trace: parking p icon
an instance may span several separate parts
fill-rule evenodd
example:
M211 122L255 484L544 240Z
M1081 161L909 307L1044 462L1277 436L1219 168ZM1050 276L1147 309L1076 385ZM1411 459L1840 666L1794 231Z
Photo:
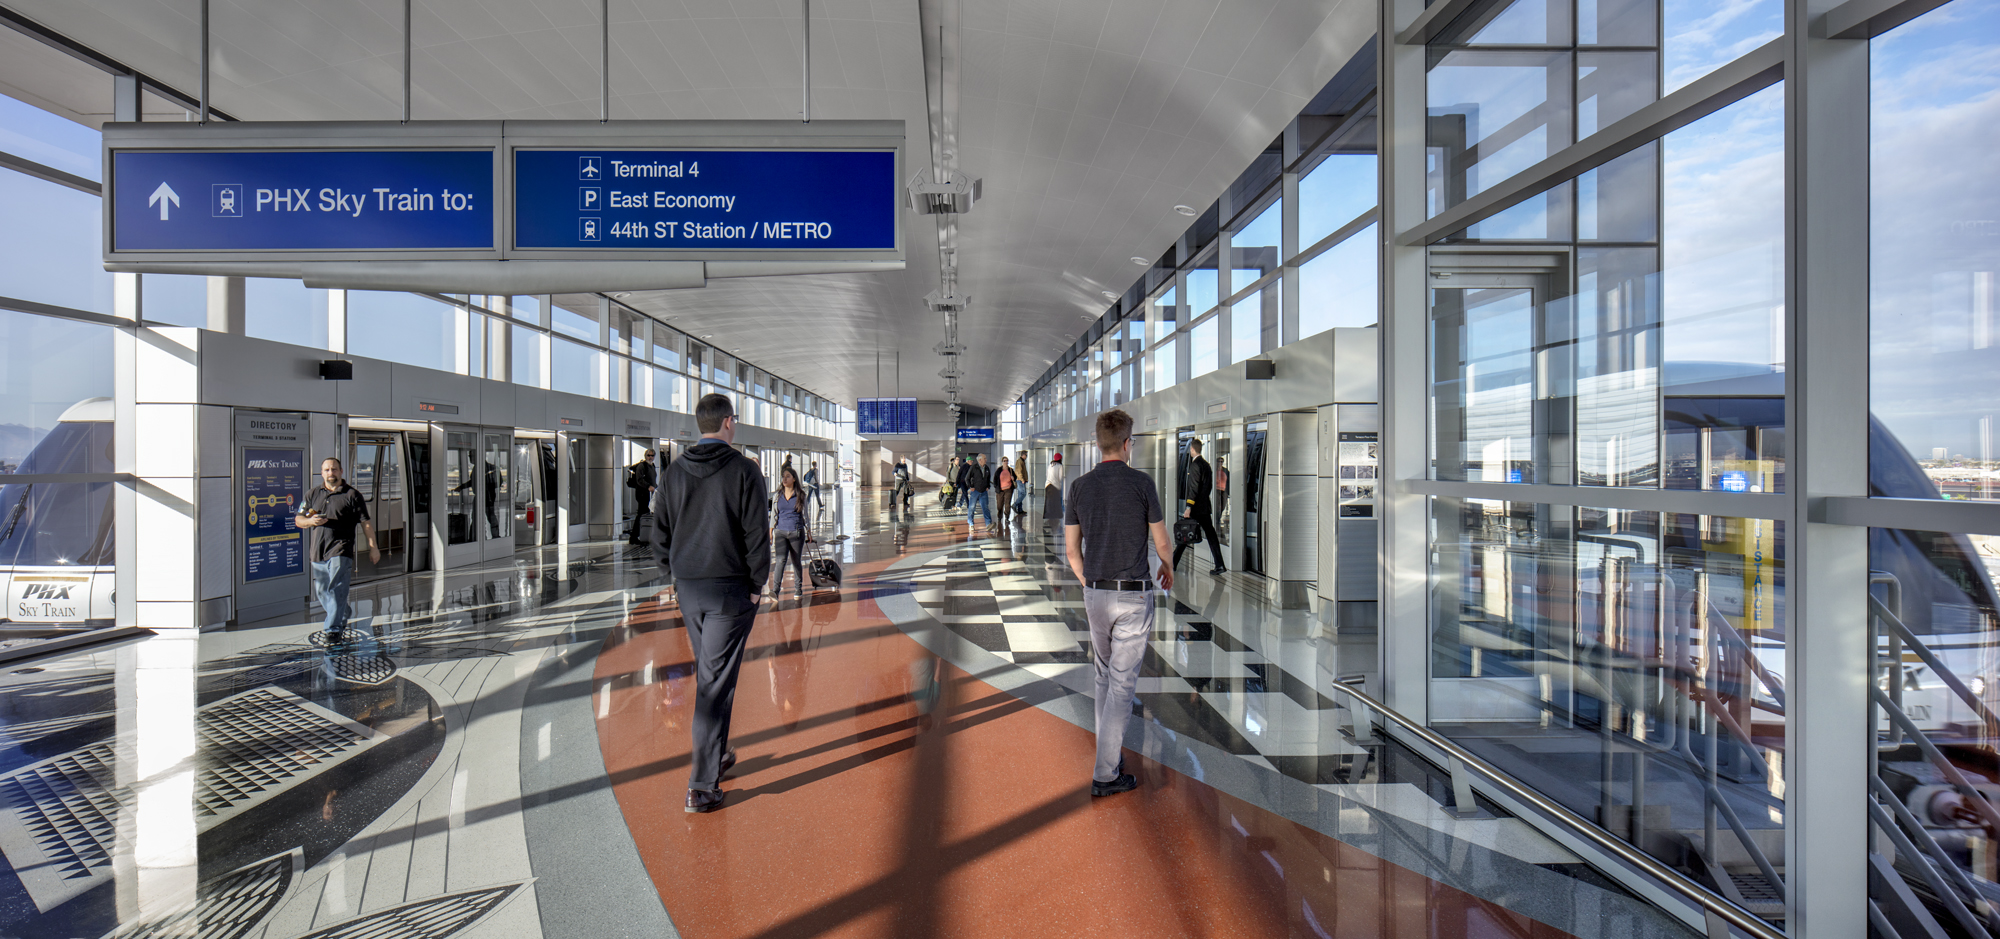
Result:
M601 208L602 190L598 187L580 187L579 211L597 211Z

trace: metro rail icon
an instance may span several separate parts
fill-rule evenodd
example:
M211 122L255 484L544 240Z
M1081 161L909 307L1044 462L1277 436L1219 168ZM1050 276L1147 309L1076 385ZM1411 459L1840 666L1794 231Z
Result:
M212 217L230 217L239 218L243 216L244 199L243 194L243 184L212 184Z

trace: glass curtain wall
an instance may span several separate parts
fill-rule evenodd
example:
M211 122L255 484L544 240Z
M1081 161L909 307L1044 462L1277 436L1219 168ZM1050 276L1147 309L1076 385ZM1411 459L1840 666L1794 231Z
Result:
M1459 228L1428 238L1424 299L1429 479L1478 488L1428 498L1430 604L1427 719L1433 729L1611 833L1775 923L1785 918L1787 528L1756 495L1786 491L1784 84L1775 82L1661 136L1614 140L1615 158L1574 176L1521 185L1523 173L1658 100L1670 79L1662 45L1689 41L1679 0L1517 0L1476 5L1426 46L1424 216L1439 217L1495 190L1528 189ZM1633 495L1595 503L1584 487L1605 491L1693 489L1717 494L1691 511ZM1532 488L1569 502L1507 493Z
M1377 156L1351 149L1373 146L1367 142L1305 153L1289 167L1298 184L1298 203L1291 243L1300 247L1289 259L1282 256L1287 234L1283 176L1264 172L1245 194L1247 202L1229 226L1229 264L1222 265L1218 231L1205 214L1189 231L1193 259L1175 268L1170 257L1141 278L1142 301L1120 318L1105 321L1105 338L1053 370L1023 398L1030 433L1080 419L1099 409L1162 391L1281 347L1287 339L1310 338L1335 327L1365 327L1377 324L1380 293L1378 279ZM1300 297L1296 312L1284 309L1284 278L1296 278Z
M2000 348L2000 182L1989 168L2000 106L2000 2L1955 0L1870 40L1869 494L1878 499L1952 501L1954 511L1928 514L1922 527L1892 519L1869 530L1871 719L1877 752L1870 809L1882 834L1873 851L1902 875L1936 920L1961 934L2000 935L1999 819L1990 803L2000 798L2000 724L1994 710L2000 686L2000 529L1991 511L2000 507L2000 460L1993 434L2000 393L1992 377Z

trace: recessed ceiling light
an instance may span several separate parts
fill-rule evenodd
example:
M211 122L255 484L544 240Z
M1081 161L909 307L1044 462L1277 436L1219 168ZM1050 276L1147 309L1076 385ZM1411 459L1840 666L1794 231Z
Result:
M1150 263L1146 258L1134 256L1134 257L1130 258L1131 262L1138 265L1149 265Z
M1185 216L1194 216L1198 211L1188 205L1175 205L1174 208L1176 212Z
M1119 295L1111 291L1100 291L1101 296L1108 300L1115 301L1119 299Z

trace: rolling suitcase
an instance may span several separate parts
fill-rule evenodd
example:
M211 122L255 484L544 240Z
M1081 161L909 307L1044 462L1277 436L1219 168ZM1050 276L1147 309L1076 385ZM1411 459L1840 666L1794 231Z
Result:
M832 559L830 546L815 541L810 551L811 555L806 564L807 573L816 589L837 589L841 584L842 572L838 563Z

